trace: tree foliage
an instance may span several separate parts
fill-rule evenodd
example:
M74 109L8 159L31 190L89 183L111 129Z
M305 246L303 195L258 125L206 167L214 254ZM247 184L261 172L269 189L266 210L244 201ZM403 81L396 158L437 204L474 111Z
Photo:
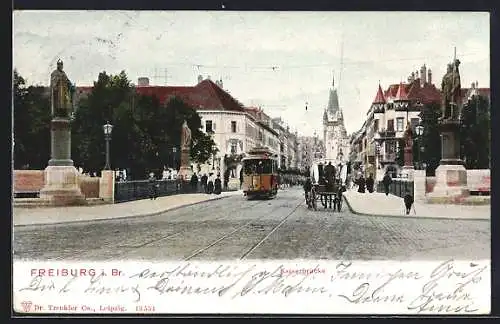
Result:
M108 120L113 126L111 152L111 163L113 168L127 169L132 177L138 179L143 178L149 171L157 172L165 166L178 167L179 160L182 122L186 119L192 133L192 142L191 155L193 162L204 163L214 154L215 144L210 136L201 131L201 118L194 109L177 98L173 98L165 105L161 105L159 99L155 97L137 94L123 70L119 75L109 75L104 72L100 73L91 93L86 99L80 101L73 126L73 155L75 162L83 167L86 171L97 172L105 165L105 141L102 127Z
M26 80L19 74L17 70L14 70L13 81L14 139L14 168L18 169L20 168L43 169L47 166L48 161L50 158L50 101L45 88L40 86L26 86Z
M421 159L426 165L426 171L427 175L432 176L435 174L435 170L439 165L441 158L441 143L438 119L441 115L441 112L439 104L429 104L424 106L421 115L421 122L424 129L421 141L421 146L423 149L420 154Z
M490 162L491 150L490 146L491 142L490 117L490 104L488 98L481 96L474 96L462 107L462 117L461 140L461 156L464 161L467 169L486 169L490 167Z

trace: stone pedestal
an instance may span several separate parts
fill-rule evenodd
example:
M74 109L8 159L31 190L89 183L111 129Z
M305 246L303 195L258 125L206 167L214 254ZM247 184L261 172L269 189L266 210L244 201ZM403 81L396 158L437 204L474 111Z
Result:
M433 191L426 196L429 201L439 201L443 203L456 201L457 199L469 197L470 193L467 184L467 172L460 157L460 147L459 130L460 124L458 120L445 120L441 122L441 138L442 158L440 162L440 166L436 169L436 183Z
M114 201L114 192L115 176L115 172L112 170L104 170L102 171L101 172L101 176L99 180L99 198L103 199L104 201L113 203Z
M45 170L45 186L40 191L40 198L46 200L51 205L56 206L79 205L85 204L85 198L80 189L78 182L78 172L74 166L53 166L49 165Z
M181 151L181 159L180 168L178 173L178 177L184 180L189 181L193 173L193 172L190 165L190 152L189 148L183 148Z

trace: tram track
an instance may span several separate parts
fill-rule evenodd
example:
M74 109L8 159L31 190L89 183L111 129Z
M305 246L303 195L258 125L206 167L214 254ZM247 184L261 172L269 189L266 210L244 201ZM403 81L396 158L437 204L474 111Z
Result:
M282 206L277 206L266 214L256 219L253 219L250 221L225 234L204 247L198 249L193 252L188 256L183 259L183 261L188 261L196 257L205 252L219 243L231 237L236 233L256 222L264 218L274 211L278 209L282 208ZM244 258L255 250L281 226L285 223L288 218L303 204L302 200L300 203L296 205L293 209L284 216L277 225L274 225L272 229L258 242L255 244L240 257L240 259L244 259Z
M110 247L126 250L115 254L103 260L112 260L124 256L128 253L135 251L155 243L173 238L193 230L194 229L184 229L173 233L169 233L143 243L136 245L117 245L113 242L103 244L97 248L90 250L78 251L78 250L68 253L72 259L85 259L85 255L94 253L93 251L101 249L109 249ZM234 215L235 212L241 209L241 204L236 207L232 208L228 211L224 211L224 215L214 218L209 218L198 223L197 223L197 228L207 223L226 219ZM168 219L168 221L177 221L182 219L182 217L186 217L186 214L180 214ZM212 209L211 213L216 214L226 206L217 206ZM264 201L258 201L250 204L247 208L251 209L260 204L264 203ZM143 219L136 218L138 219L131 220L132 225L137 222L142 222ZM20 253L29 253L38 252L38 250L29 250L23 251ZM54 258L57 260L65 259L66 255ZM54 250L52 251L44 251L51 253L63 252L59 250ZM81 227L81 224L77 225Z

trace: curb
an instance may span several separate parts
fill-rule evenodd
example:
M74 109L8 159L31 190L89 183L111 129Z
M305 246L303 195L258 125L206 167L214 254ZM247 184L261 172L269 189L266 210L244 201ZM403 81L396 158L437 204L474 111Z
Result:
M100 218L85 220L77 220L57 222L44 223L30 224L23 224L13 225L13 227L27 227L46 226L55 225L72 224L76 224L80 223L81 224L94 222L98 222L118 220L127 218L128 219L147 217L155 216L166 212L175 210L183 208L212 201L220 200L225 198L232 197L228 195L202 201L200 201L170 208L166 208L159 211L137 215L123 216L111 218Z
M403 215L399 216L393 215L371 214L364 213L356 211L353 209L348 200L344 195L343 198L352 214L363 216L374 217L382 217L410 219L419 219L442 220L456 220L461 221L459 220L470 221L491 221L491 217L490 219L480 218L467 218L445 217L441 217L421 216Z

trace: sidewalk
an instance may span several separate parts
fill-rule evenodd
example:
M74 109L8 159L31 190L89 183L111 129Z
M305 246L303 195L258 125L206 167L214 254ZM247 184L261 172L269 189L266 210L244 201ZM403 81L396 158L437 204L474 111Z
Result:
M344 193L345 200L351 211L356 214L372 216L382 216L403 217L443 219L480 220L490 220L491 216L491 210L490 205L481 205L477 206L463 205L439 204L428 204L416 201L409 215L405 215L405 209L403 199L390 194L387 196L383 193L359 193L355 191L348 191Z
M163 197L160 197L155 200L145 199L115 204L88 206L60 207L48 208L19 208L15 207L13 210L13 222L14 226L38 225L99 220L124 218L142 216L151 216L174 209L207 201L220 199L232 196L243 195L242 191L233 191L231 192L224 192L219 195L197 194L182 194Z

